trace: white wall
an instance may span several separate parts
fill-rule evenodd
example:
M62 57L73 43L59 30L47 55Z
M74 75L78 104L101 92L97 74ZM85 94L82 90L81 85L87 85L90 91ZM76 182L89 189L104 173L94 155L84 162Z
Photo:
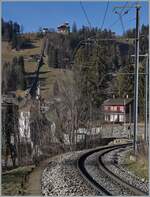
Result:
M25 112L27 111L21 111L20 113L19 120L19 124L20 138L22 142L25 137L27 140L27 141L31 142L31 138L30 127L30 113L29 111Z

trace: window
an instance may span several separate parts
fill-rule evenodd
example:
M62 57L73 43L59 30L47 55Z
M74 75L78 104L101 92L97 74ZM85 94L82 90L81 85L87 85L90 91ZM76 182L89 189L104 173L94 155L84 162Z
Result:
M109 121L109 115L105 115L105 121Z
M114 106L114 109L112 110L117 111L117 106Z
M123 112L124 112L124 106L120 106L120 111Z
M108 106L104 106L105 111L106 110L109 110L109 107Z
M117 122L118 117L117 113L116 116L115 114L113 118L115 123L116 120Z
M124 122L124 115L119 115L119 122Z
M110 115L110 122L113 122L113 115Z
M117 121L118 117L118 115L117 114L114 114L110 115L110 122L114 122Z
M111 111L113 111L114 107L112 106L110 107Z
M117 111L117 106L112 106L110 107L111 111Z

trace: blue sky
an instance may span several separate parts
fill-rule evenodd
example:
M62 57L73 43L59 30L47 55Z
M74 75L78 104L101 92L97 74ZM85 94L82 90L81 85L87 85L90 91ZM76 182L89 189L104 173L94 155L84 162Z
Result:
M82 9L79 1L73 2L44 2L28 2L30 1L23 2L14 2L2 2L2 16L6 21L10 20L15 21L24 26L24 32L35 32L41 27L58 28L56 27L66 21L72 26L73 22L76 22L78 28L82 27L82 25L88 26L88 24ZM91 23L92 27L100 27L102 23L107 3L107 1L101 2L102 1L92 2L88 2L82 1L83 4L88 16ZM119 1L114 2L110 1L105 21L103 28L108 28L118 19L118 15L113 12L113 7L123 5L127 2L117 2ZM129 10L128 14L124 15L123 20L125 30L135 27L135 8ZM148 3L143 1L139 3L141 3L140 18L140 24L148 24ZM118 34L123 34L123 29L119 20L118 23L110 28L110 29ZM130 1L129 6L134 3Z

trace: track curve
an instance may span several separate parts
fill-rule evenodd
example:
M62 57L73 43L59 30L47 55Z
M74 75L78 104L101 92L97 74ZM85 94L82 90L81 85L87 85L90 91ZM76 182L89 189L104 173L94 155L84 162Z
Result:
M133 194L143 196L148 195L148 194L129 184L113 173L107 168L102 160L103 155L113 150L121 148L124 148L130 145L130 146L133 144L129 143L127 144L123 144L107 146L91 150L84 154L78 159L78 164L77 162L78 169L80 172L82 176L91 186L95 188L99 195L105 195L112 196L113 194L107 189L96 181L88 172L85 166L85 160L90 156L95 153L99 154L97 162L100 170L102 171L112 180L123 186L125 188L133 193Z

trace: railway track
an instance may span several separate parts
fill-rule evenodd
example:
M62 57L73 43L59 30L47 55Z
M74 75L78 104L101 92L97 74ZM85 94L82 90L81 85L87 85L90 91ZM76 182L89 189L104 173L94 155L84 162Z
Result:
M134 186L128 183L123 179L119 177L108 169L102 159L103 156L111 151L118 149L128 147L126 146L131 146L131 143L129 144L114 145L91 150L84 154L79 158L78 163L78 169L80 172L83 178L93 187L94 187L97 192L97 195L109 195L107 196L119 195L123 194L124 195L128 195L145 196L149 194L140 190ZM99 169L100 174L99 176L103 175L103 181L98 181L98 178L95 178L87 169L86 165L88 158L95 154L96 155L95 158L95 168L97 168L97 173ZM115 187L115 190L117 190L117 186L119 189L118 194L111 189L111 188ZM104 180L104 178L107 183L108 184L103 184ZM92 160L89 162L92 163ZM110 184L110 188L108 187ZM105 186L108 185L107 187ZM121 194L120 192L121 190Z

